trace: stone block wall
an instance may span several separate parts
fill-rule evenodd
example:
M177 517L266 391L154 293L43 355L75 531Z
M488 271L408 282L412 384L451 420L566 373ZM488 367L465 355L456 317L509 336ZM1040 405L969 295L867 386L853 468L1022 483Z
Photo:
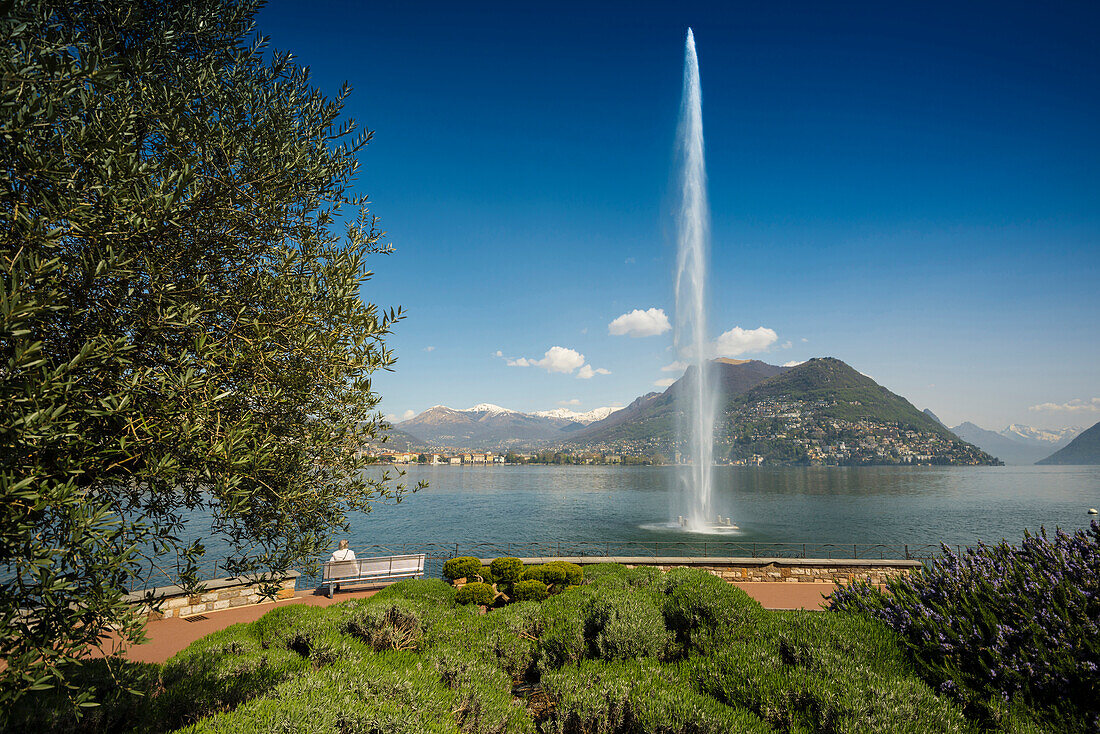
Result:
M205 589L201 594L188 595L179 586L169 586L132 592L127 596L130 602L138 606L139 613L148 615L149 619L181 617L259 603L271 599L260 596L260 588L265 579L258 577L212 579L204 583ZM289 571L287 577L278 582L280 587L274 599L293 598L299 573L295 571ZM149 594L159 602L159 607L149 604L147 598Z
M754 558L659 557L580 556L566 557L522 558L523 563L530 565L558 561L565 561L582 565L602 563L618 563L628 567L651 566L664 571L679 567L690 567L706 571L731 582L785 582L790 583L823 582L846 585L860 580L883 585L888 579L906 575L922 569L922 562L913 560L875 559ZM482 559L486 565L489 559Z
M891 578L907 575L913 571L914 567L887 565L847 565L843 560L834 560L832 565L811 565L807 566L793 565L789 562L754 565L693 564L691 567L706 571L730 582L827 582L842 585L863 581L873 584L884 584ZM677 565L655 564L644 565L655 565L663 571L667 571ZM916 561L916 568L921 565Z

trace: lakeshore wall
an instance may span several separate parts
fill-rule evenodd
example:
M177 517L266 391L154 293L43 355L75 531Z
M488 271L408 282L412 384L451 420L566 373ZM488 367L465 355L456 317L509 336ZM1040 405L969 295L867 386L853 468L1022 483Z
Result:
M887 580L918 571L922 566L921 561L885 559L848 559L709 557L578 556L570 557L520 558L526 566L556 561L565 561L584 566L600 563L617 563L632 568L640 566L652 566L664 571L679 567L690 567L706 571L731 582L827 582L844 585L862 580L874 584L884 584Z
M127 595L127 601L137 606L139 613L148 615L149 620L187 616L259 603L272 599L261 596L260 587L266 580L261 577L250 576L215 579L204 582L204 591L193 595L187 594L180 586L167 586L135 591ZM274 599L294 597L299 571L288 571L286 577L277 582L280 587ZM151 604L150 600L160 604Z

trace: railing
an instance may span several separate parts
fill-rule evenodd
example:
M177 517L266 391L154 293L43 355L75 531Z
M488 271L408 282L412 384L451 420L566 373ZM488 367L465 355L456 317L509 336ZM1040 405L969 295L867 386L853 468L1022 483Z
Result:
M490 559L500 557L620 557L629 556L638 557L791 558L913 560L927 562L943 554L941 544L867 544L776 542L760 542L729 540L708 540L704 541L549 541L515 542L431 541L350 546L358 557L397 555L424 553L427 557L425 576L429 578L441 578L443 562L454 557L471 556ZM302 568L299 580L299 588L308 588L321 583L320 572L311 575ZM200 577L217 578L219 573L226 575L217 562L201 570ZM951 549L960 554L965 550L959 546ZM320 557L319 563L328 559Z
M864 544L725 541L544 541L522 542L427 541L415 543L374 544L350 547L359 556L400 555L423 552L427 557L426 578L441 578L443 562L455 557L468 556L488 559L507 556L512 557L684 557L797 558L907 560L927 562L943 554L940 544ZM319 583L319 577L303 573L299 582L307 587L314 582Z

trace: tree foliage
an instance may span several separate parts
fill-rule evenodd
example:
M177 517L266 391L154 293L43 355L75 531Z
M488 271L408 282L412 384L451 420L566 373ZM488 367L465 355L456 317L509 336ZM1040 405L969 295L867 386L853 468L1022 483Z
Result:
M308 72L252 35L257 3L226 0L8 0L0 17L0 609L0 701L17 698L28 690L65 685L70 665L103 643L112 625L121 644L140 640L142 624L122 598L126 589L144 585L153 574L196 588L208 537L230 549L227 571L281 573L293 565L313 563L349 514L407 491L399 476L365 477L357 448L384 428L369 378L395 361L384 340L401 310L382 311L360 299L367 255L389 252L365 199L351 193L359 153L372 135L341 115L348 88L329 98L312 86ZM73 702L89 704L88 694L73 690Z

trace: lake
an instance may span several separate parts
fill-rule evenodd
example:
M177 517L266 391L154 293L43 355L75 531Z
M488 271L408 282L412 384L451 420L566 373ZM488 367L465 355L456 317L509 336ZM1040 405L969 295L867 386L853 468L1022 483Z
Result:
M660 543L689 539L758 543L963 545L1007 539L1017 543L1025 530L1088 528L1087 508L1100 506L1100 467L835 467L779 468L722 466L715 469L715 510L741 527L736 536L704 536L661 527L669 518L668 490L677 467L571 466L527 466L409 467L408 480L427 480L430 488L409 496L398 505L380 505L370 514L352 517L349 539L352 546L407 543L519 543L559 541L630 541Z

